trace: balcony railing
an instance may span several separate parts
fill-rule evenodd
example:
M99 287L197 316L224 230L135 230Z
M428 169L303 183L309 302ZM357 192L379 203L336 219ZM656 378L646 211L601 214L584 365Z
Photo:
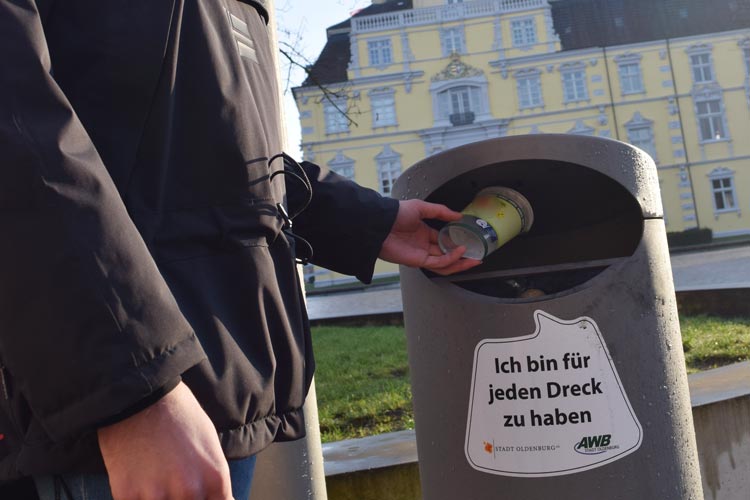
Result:
M431 24L460 19L502 14L546 7L549 0L486 0L468 2L442 6L406 10L369 16L356 17L352 19L352 32L356 33L395 29L413 26Z
M449 119L450 123L454 126L458 126L471 124L475 121L475 116L474 112L464 112L462 113L454 113L449 115Z

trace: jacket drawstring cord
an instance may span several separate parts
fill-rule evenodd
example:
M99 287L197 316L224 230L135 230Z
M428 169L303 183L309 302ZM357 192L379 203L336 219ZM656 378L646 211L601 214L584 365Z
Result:
M295 260L298 264L307 265L313 256L313 249L311 244L304 238L292 232L293 220L308 207L312 200L313 192L312 185L306 173L299 163L286 153L282 152L270 158L268 162L269 166L276 159L280 157L284 159L284 168L272 173L269 178L269 182L273 180L276 176L281 174L292 178L304 185L307 196L302 206L290 215L281 202L276 204L279 215L283 221L282 229L284 233L298 244L302 245L303 252L295 252L302 255L301 257L295 256Z

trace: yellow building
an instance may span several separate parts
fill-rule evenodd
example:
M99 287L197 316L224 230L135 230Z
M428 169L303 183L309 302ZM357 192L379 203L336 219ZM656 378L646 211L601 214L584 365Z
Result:
M750 0L675 0L671 1L633 0L380 0L327 31L328 42L303 85L294 89L302 130L302 150L306 158L387 195L401 172L424 157L449 148L489 138L518 134L561 133L594 135L626 141L648 152L657 163L668 232L678 232L693 228L711 228L715 239L750 234L750 30ZM307 269L318 287L348 280L320 269ZM375 275L396 274L395 266L379 262Z

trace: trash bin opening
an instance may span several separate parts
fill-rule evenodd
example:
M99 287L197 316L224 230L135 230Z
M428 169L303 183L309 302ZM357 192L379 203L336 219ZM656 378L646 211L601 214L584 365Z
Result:
M518 236L485 258L483 264L465 273L447 278L438 278L430 273L430 277L450 282L465 289L493 297L526 300L543 297L580 286L614 264L632 255L642 239L644 212L635 197L622 185L608 176L590 168L567 162L547 160L515 160L480 167L456 177L436 189L426 197L427 201L443 203L458 212L470 202L477 192L488 186L505 186L520 192L529 200L534 212L534 222L529 232Z

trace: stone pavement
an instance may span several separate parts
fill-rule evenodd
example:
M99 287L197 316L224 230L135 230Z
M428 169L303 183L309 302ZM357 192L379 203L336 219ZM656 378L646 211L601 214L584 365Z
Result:
M706 251L674 254L671 256L673 276L676 290L693 290L698 289L750 287L750 246L744 246ZM394 313L402 312L401 292L398 283L381 287L327 294L319 294L308 296L308 309L311 320Z

